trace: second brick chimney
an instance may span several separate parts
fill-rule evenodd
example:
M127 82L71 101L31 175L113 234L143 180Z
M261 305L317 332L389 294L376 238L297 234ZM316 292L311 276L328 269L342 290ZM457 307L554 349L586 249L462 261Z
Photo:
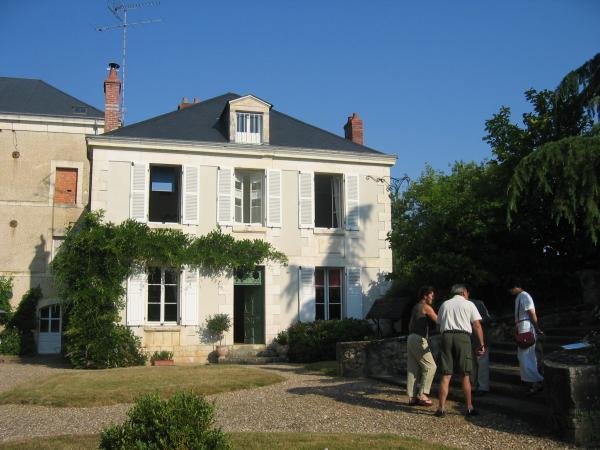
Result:
M119 108L119 102L121 90L121 81L118 77L118 70L120 66L116 63L109 63L109 73L107 78L104 82L105 104L105 116L104 133L107 133L121 126L121 118Z
M188 102L188 98L186 97L184 97L181 102L178 106L177 110L181 110L188 107L198 103L201 101L199 99L195 97L193 100L193 103Z
M359 118L358 113L354 112L352 116L348 117L348 121L344 126L345 138L350 140L358 144L363 145L363 124L362 119Z

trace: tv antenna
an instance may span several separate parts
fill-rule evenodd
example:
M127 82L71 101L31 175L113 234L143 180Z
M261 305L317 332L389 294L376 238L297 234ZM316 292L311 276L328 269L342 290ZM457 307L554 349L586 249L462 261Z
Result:
M157 6L161 3L158 1L153 1L138 3L125 4L123 0L107 0L107 6L109 10L119 22L117 25L100 26L95 29L100 32L118 29L122 29L122 76L121 99L121 123L124 124L125 120L125 90L126 68L126 52L127 28L133 26L144 25L162 22L162 19L150 19L133 22L128 22L128 11L151 6Z

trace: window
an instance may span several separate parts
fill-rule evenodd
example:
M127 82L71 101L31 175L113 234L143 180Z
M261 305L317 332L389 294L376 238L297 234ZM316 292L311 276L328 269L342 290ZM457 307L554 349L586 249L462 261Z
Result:
M342 228L342 206L341 202L342 197L341 193L342 179L342 175L320 174L314 174L315 201L314 205L315 209L315 227L322 228Z
M180 192L181 166L168 166L150 165L150 184L149 203L148 218L150 222L179 223L180 219Z
M64 236L53 236L52 249L52 260L54 259L58 252L61 246L64 242L65 238Z
M78 172L77 168L69 168L57 167L55 170L54 204L75 205L77 200L77 190Z
M264 171L240 170L235 170L234 193L235 215L235 222L245 224L262 225L264 215L263 211L264 199Z
M147 321L158 323L177 323L178 319L178 302L179 280L179 274L177 270L172 268L165 269L157 267L148 267L148 273L147 306Z
M43 333L60 333L60 305L56 304L39 309L39 331Z
M316 305L315 320L329 320L342 318L342 268L315 268L315 299Z
M263 118L262 114L252 113L246 113L238 112L236 115L237 119L236 138L236 142L241 143L261 144L262 140Z

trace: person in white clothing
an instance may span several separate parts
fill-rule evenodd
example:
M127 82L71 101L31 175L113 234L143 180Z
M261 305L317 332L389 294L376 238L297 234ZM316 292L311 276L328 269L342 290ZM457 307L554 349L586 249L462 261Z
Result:
M544 335L539 325L534 303L531 295L524 291L520 282L513 282L509 291L515 298L515 315L516 333L523 333L532 331L537 340L537 335ZM543 376L539 373L536 354L536 346L535 344L527 348L518 348L517 354L519 363L521 380L526 383L530 384L530 392L533 393L540 391L542 387Z

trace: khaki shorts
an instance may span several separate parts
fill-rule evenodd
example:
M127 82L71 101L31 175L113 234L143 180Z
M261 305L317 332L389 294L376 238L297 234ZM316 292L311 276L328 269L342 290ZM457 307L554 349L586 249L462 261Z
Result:
M442 334L441 351L441 371L443 375L448 375L457 374L462 375L469 374L472 370L472 349L470 335L466 333L456 333L446 332Z

